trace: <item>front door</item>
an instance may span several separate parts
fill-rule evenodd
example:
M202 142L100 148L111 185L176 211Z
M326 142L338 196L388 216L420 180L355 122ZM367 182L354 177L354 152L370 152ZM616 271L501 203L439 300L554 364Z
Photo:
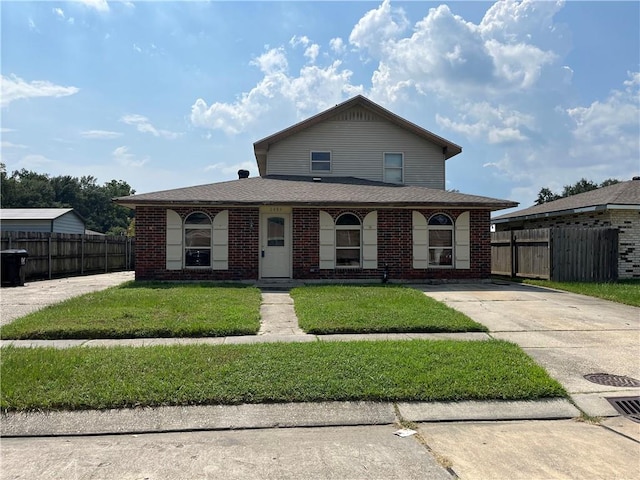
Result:
M290 278L291 252L291 215L288 213L263 213L261 216L261 261L262 267L261 276L264 278Z

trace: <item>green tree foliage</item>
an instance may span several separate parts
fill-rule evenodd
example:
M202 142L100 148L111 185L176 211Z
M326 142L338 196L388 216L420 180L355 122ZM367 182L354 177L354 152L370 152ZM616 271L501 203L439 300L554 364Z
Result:
M538 205L570 196L586 192L619 183L621 180L613 179L608 179L599 184L584 178L572 185L565 185L561 194L557 194L553 192L548 188L545 187L541 189L535 202L535 205Z
M3 208L73 208L86 222L87 229L111 235L125 235L129 231L134 215L134 210L114 204L112 198L134 194L135 192L127 182L120 180L112 180L100 186L94 176L84 176L80 178L65 176L51 177L47 174L41 174L23 169L8 175L4 165L0 163L0 200Z

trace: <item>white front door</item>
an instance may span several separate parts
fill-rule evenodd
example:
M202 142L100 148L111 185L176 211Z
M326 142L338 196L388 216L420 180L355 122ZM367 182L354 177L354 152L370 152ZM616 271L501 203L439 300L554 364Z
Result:
M261 218L261 263L262 267L261 274L262 278L290 278L291 274L291 217L290 213L285 213L276 212L272 213L262 213Z

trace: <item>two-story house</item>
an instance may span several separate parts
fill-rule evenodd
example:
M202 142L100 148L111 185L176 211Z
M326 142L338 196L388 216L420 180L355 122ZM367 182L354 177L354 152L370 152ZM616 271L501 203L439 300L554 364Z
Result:
M461 147L402 118L360 95L253 144L260 177L248 178L248 172L240 170L238 180L116 198L117 203L136 209L136 279L191 280L232 280L295 279L307 281L379 280L385 275L391 281L472 280L487 279L490 274L490 215L492 211L518 206L516 202L445 191L445 161L461 152Z

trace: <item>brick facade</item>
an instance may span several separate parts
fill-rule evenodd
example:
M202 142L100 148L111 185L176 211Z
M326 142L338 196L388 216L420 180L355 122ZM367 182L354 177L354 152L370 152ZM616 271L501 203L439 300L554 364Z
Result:
M517 221L517 228L528 229L560 227L568 228L587 227L608 227L619 228L619 237L618 278L625 279L640 278L640 212L636 210L615 210L579 213L533 220ZM502 231L513 229L514 224L506 223L496 224L496 231Z
M292 258L293 278L307 281L346 280L380 280L386 264L391 281L418 281L480 280L489 278L491 267L490 231L490 210L470 210L470 231L471 269L442 268L414 269L412 257L412 209L379 209L292 208L292 235L293 239ZM136 280L259 280L259 232L260 216L258 207L234 208L205 207L201 208L183 207L171 207L183 218L195 211L204 212L212 217L222 210L229 210L229 270L220 271L192 269L166 270L166 208L139 206L136 211ZM356 214L362 221L369 211L377 211L378 269L357 269L350 268L329 270L319 269L319 210L324 210L335 219L342 213L348 212ZM454 220L465 210L453 209L418 209L427 218L436 213L445 213Z
M142 207L136 208L136 280L214 280L218 281L254 279L258 279L259 231L259 208L229 209L229 270L192 269L166 270L166 207ZM192 212L203 212L212 217L226 208L209 208L173 207L172 210L176 211L183 219Z

